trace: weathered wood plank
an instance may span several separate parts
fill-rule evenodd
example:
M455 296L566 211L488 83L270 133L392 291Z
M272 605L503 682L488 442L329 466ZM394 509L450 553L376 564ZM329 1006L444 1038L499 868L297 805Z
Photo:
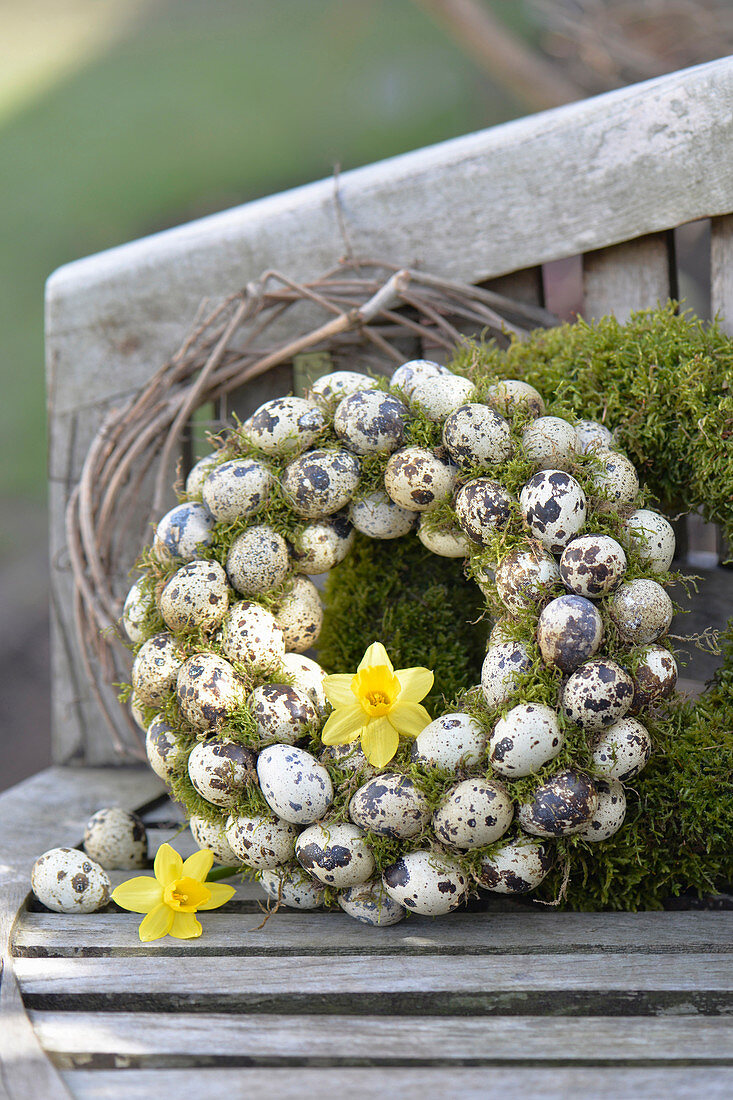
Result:
M713 317L717 313L721 313L723 330L733 336L733 214L712 219L711 232L711 305Z
M281 909L260 930L255 915L224 911L205 914L205 935L198 941L163 940L155 944L155 954L190 956L225 954L229 957L254 955L429 954L459 955L613 953L670 954L733 952L733 914L724 912L624 913L580 914L517 909L511 913L457 913L437 921L413 916L396 926L380 929L362 925L340 912L319 911L304 913ZM79 916L45 913L26 913L17 927L13 943L14 952L25 957L150 954L151 946L140 943L137 932L138 917L117 912Z
M612 312L621 323L635 310L654 307L658 301L664 302L671 295L670 262L671 235L659 233L585 254L583 258L583 315L588 321Z
M733 1086L733 1071L725 1068L562 1068L554 1066L545 1069L493 1068L488 1075L486 1069L341 1069L260 1069L199 1069L196 1074L196 1092L210 1100L228 1100L242 1096L276 1097L280 1100L302 1100L303 1095L349 1096L350 1100L371 1100L383 1094L399 1095L402 1100L436 1100L443 1097L459 1096L464 1100L486 1100L486 1096L515 1095L527 1100L565 1100L569 1097L589 1096L596 1100L620 1100L624 1098L664 1098L674 1100L729 1100ZM103 1100L124 1095L125 1100L148 1100L156 1096L188 1096L192 1086L190 1070L149 1070L95 1071L73 1070L63 1075L78 1100Z
M733 1056L733 1019L691 1017L648 1019L640 1028L638 1018L626 1017L585 1019L541 1017L350 1017L345 1041L343 1019L338 1016L280 1016L204 1014L33 1012L30 1017L45 1050L60 1068L114 1068L120 1062L129 1067L170 1067L175 1064L201 1064L201 1060L223 1059L256 1065L325 1061L341 1064L488 1064L542 1061L596 1064L605 1062L729 1062Z

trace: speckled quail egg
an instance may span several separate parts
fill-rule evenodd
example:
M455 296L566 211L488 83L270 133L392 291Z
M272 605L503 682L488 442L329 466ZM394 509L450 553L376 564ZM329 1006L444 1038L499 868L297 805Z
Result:
M598 452L597 457L601 467L591 472L590 481L603 501L615 506L631 505L635 500L639 490L639 481L635 468L628 458L622 454L611 452Z
M354 823L367 831L372 831L381 835L404 839L415 835L421 831L430 820L431 812L429 803L413 782L407 776L396 773L382 773L366 783L356 791L349 805L349 815Z
M257 732L263 744L271 743L294 744L308 732L308 728L317 721L317 712L314 703L305 692L287 684L268 683L255 687L248 700L248 708L257 725Z
M218 451L200 458L191 469L186 477L185 486L185 491L186 495L189 499L199 497L205 480L223 458Z
M304 692L313 702L319 715L323 717L328 709L328 704L323 687L323 683L326 673L316 661L303 655L292 653L287 653L279 664L294 687Z
M408 511L390 499L384 491L377 490L356 501L352 501L349 510L349 517L355 529L368 537L378 539L392 539L404 536L413 528L418 515L417 511Z
M310 518L333 514L343 508L352 498L358 486L360 470L359 461L351 452L344 450L312 450L305 453L286 467L282 481L282 488L297 513Z
M130 869L143 867L147 864L148 849L146 828L141 819L135 814L118 807L109 807L98 810L87 822L83 840L83 847L88 855L106 869Z
M199 548L209 546L212 539L212 532L215 522L214 518L203 504L196 502L187 502L175 506L160 520L156 528L153 547L155 556L163 562L178 559L189 561L199 557Z
M519 611L528 606L540 604L553 587L558 586L560 581L560 571L557 564L551 555L538 547L523 550L520 546L506 555L496 570L495 583L500 598L507 608L513 611Z
M446 418L443 428L443 442L455 463L462 468L500 464L512 456L513 446L508 422L492 409L483 404L469 403L459 407Z
M631 513L624 526L632 545L642 561L655 573L664 573L670 568L675 552L675 537L673 528L665 517L648 509L639 509Z
M616 540L606 535L593 534L581 536L571 541L564 550L560 562L560 573L564 584L572 593L591 599L599 599L618 588L622 581L627 569L627 562L624 550Z
M130 641L135 645L144 642L147 636L143 628L146 617L154 607L154 599L143 577L133 584L126 597L123 607L122 620L125 631Z
M622 826L625 818L626 808L626 799L624 789L621 783L612 779L608 780L596 778L594 782L598 793L598 804L590 822L578 835L590 842L600 842L607 839L616 833Z
M678 672L677 664L672 653L662 646L653 644L648 646L638 654L638 662L631 674L634 686L634 693L630 713L637 714L672 694L676 684Z
M500 645L515 641L513 628L515 624L512 620L507 617L503 617L494 624L489 635L489 647L496 645Z
M147 732L148 724L144 710L144 706L137 696L133 693L130 699L129 712L132 719L135 723L143 732Z
M465 377L452 374L443 374L436 378L422 379L413 387L410 397L411 405L417 405L430 420L436 422L444 421L451 413L461 406L472 401L476 392L475 384Z
M592 771L604 778L628 782L641 772L650 759L652 748L651 739L647 730L638 719L626 716L595 735L590 742Z
M394 452L403 442L405 427L409 417L408 409L399 399L389 394L375 390L368 390L355 393L341 401L335 413L333 424L335 432L348 449L359 455Z
M524 429L522 443L526 455L539 469L567 470L572 464L575 457L575 449L576 435L574 426L562 418L551 416L543 416L537 418Z
M229 815L225 825L225 836L237 859L249 867L259 870L263 870L276 868L292 859L298 831L293 824L280 820L275 820L262 815Z
M461 528L473 543L486 544L496 531L506 525L511 517L513 501L512 497L499 483L488 478L481 477L473 480L462 486L456 496L454 508Z
M345 513L341 513L334 516L326 517L309 524L301 531L292 547L292 554L297 570L302 573L312 575L327 573L344 559L352 548L354 540L354 530Z
M468 850L495 842L507 831L513 818L514 808L510 795L501 783L478 779L468 779L458 784L448 792L433 816L433 829L439 840L448 845L463 850Z
M378 769L370 765L360 745L360 741L358 739L354 741L338 745L326 746L320 754L321 761L325 764L334 766L345 772L351 773L358 772L363 781L378 774Z
M489 707L497 707L508 701L517 690L517 684L522 675L531 667L532 662L526 645L522 642L510 641L490 645L482 666L481 679L481 686L484 699Z
M230 663L214 653L198 653L189 658L181 665L177 676L176 689L179 705L186 719L198 730L208 730L222 723L229 714L244 703L245 689Z
M324 888L297 864L288 865L260 871L257 876L257 880L270 900L284 906L298 910L312 910L322 907L324 900Z
M405 854L386 869L383 875L383 883L388 894L398 903L414 913L427 916L438 916L448 913L459 906L467 894L468 882L458 863L447 857L424 849Z
M564 686L561 697L563 710L569 720L587 731L598 730L616 721L628 712L633 696L633 683L629 674L614 661L606 657L594 659L580 666L569 678Z
M311 384L309 396L312 401L322 406L337 402L357 392L376 389L378 385L377 381L364 374L353 371L344 370L329 373L318 378Z
M282 820L301 825L313 823L323 817L333 800L334 794L333 786L328 770L308 752L288 744L273 744L260 751L257 763L257 770L262 794L270 807Z
M223 654L231 660L263 670L279 667L286 651L285 640L282 629L271 612L257 603L242 601L231 607L222 624L221 647Z
M567 472L555 470L543 470L534 475L521 490L520 499L521 512L533 535L550 553L560 553L571 539L578 534L585 522L587 510L586 497L579 483Z
M139 700L145 705L157 706L163 703L168 692L172 690L176 683L176 678L184 660L184 656L174 636L164 631L150 638L139 650L132 667L132 686Z
M243 595L255 595L268 592L282 583L288 573L289 559L287 544L280 534L267 525L258 525L247 529L235 538L230 547L226 561L226 572L233 587Z
M188 751L182 738L162 715L156 715L151 722L146 733L146 754L151 767L155 774L165 782L169 782L180 762L187 755Z
M456 469L450 462L445 461L433 452L421 447L407 447L391 456L385 469L384 482L387 493L394 502L409 511L418 512L427 512L432 510L451 495L455 485Z
M86 854L77 849L62 847L48 850L36 860L31 873L31 884L33 892L40 902L53 912L89 914L100 909L110 902L111 884L106 871Z
M406 915L406 910L389 896L380 880L374 880L357 886L347 888L339 893L337 899L339 905L345 913L360 922L371 926L382 927L390 926L400 922Z
M578 421L575 428L575 449L578 454L585 454L612 449L614 442L612 433L606 426L596 421L583 419Z
M287 651L296 652L303 652L313 646L317 640L322 626L324 610L318 590L312 582L304 576L295 576L290 589L275 609L275 618L282 632Z
M204 482L202 489L203 502L214 517L221 522L231 522L239 518L251 515L258 511L267 500L274 483L273 475L264 464L253 459L238 459L222 463L214 468Z
M427 725L418 735L413 744L411 756L415 762L432 765L451 770L455 770L461 763L467 766L477 764L486 748L486 733L474 717L466 713L452 712L439 717Z
M431 524L430 513L421 516L418 527L418 538L427 549L438 556L453 558L460 558L467 557L470 552L470 542L463 532L458 527L436 527Z
M481 863L480 871L476 875L476 880L479 885L497 894L524 894L533 890L542 882L553 866L555 859L554 847L545 842L519 834L484 858Z
M548 837L572 835L582 831L592 819L598 805L598 795L594 782L586 773L576 769L568 769L553 776L535 790L534 795L530 801L520 806L517 816L518 823L524 831L534 835Z
M546 664L556 666L568 673L598 651L603 639L603 621L595 605L584 597L573 595L565 595L552 600L542 611L538 620L537 639L542 657Z
M489 759L494 771L503 776L513 778L525 776L537 771L545 763L558 755L564 744L564 734L560 727L557 714L553 708L540 703L528 703L515 706L497 722L489 738Z
M305 870L325 884L341 889L363 884L370 879L375 869L374 858L361 829L350 823L319 822L309 826L299 835L295 848L296 857Z
M182 566L167 583L160 595L160 613L171 631L209 630L219 625L223 620L228 608L229 592L226 574L217 561L195 560Z
M239 864L239 859L227 841L224 829L225 819L219 818L215 821L210 821L201 816L192 814L189 821L190 832L199 849L209 849L213 854L216 862L226 866Z
M520 412L536 417L544 415L545 409L544 400L538 391L527 383L517 380L510 379L501 381L489 387L487 394L487 403L505 416L513 417L515 413Z
M625 583L609 598L608 607L609 613L623 640L634 645L646 645L655 641L664 635L669 629L674 613L672 601L666 591L655 581L648 579L637 579Z
M256 757L252 751L238 743L221 738L216 738L196 745L191 752L188 761L188 771L192 784L205 800L218 807L229 807L235 803L253 777Z
M410 398L415 387L420 382L446 375L451 373L447 368L435 362L421 359L422 360L411 360L398 367L392 375L390 381L390 386L399 390Z
M303 398L288 396L276 398L266 402L256 410L248 420L246 430L247 437L256 447L270 455L285 454L308 447L312 444L325 425L325 418L320 409Z

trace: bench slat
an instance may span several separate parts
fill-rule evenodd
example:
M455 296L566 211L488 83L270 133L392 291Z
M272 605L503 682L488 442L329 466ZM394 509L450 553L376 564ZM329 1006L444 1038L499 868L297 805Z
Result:
M723 328L729 335L733 335L733 214L712 219L711 230L711 307L713 316L719 312L724 316Z
M664 302L670 295L670 257L667 233L658 233L585 254L583 258L583 283L584 305L583 316L588 320L613 312L620 322L626 321L634 310L654 307L658 300Z

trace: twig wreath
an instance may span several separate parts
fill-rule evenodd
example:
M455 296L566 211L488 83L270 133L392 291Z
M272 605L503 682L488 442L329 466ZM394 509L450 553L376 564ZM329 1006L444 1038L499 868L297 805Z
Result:
M91 451L69 509L69 538L78 590L78 622L90 673L108 662L120 607L106 579L114 540L111 506L130 507L151 452L161 451L155 502L156 534L125 603L124 628L135 650L130 701L152 765L186 807L195 838L225 862L249 868L272 898L300 908L335 902L357 919L386 925L412 912L437 915L453 910L477 884L502 893L524 893L539 886L553 867L562 901L574 861L623 830L627 788L647 764L677 675L667 634L674 607L667 592L675 537L666 519L645 502L624 429L602 376L584 391L553 330L521 342L518 322L534 326L548 317L480 290L401 270L382 278L353 263L304 288L271 273L201 323L178 354L125 410L109 416ZM311 579L347 559L357 532L379 543L407 537L415 529L429 554L460 560L480 588L494 625L479 687L465 692L432 718L420 703L433 685L429 668L396 668L381 643L371 638L358 668L341 665L331 677L302 653L317 640L322 620L321 600ZM177 506L159 518L170 457L195 407L307 349L323 348L336 357L353 349L354 334L396 365L390 379L339 369L316 381L305 398L276 397L215 441L215 450L192 468ZM273 349L269 326L304 298L335 314L332 320ZM450 368L406 357L397 343L407 328L452 353ZM533 376L521 357L538 344L547 349L546 380ZM466 342L456 324L491 330L491 345ZM116 715L109 713L120 748L125 743ZM711 884L705 868L689 885Z

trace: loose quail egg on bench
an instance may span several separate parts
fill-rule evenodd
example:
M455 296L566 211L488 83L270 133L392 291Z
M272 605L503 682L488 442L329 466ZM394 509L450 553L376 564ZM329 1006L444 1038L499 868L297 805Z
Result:
M110 901L111 885L110 880L105 870L85 853L73 848L60 847L47 851L36 860L31 873L31 884L33 892L40 902L53 912L87 914L97 911Z

